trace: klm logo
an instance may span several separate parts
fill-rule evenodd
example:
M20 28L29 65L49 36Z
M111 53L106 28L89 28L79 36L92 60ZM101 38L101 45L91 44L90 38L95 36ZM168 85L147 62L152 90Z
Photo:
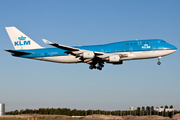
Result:
M141 47L145 49L147 48L151 48L152 47L147 45L149 44L143 44L145 45Z
M26 40L26 37L20 36L22 37L18 37L19 41L15 41L14 44L14 46L19 46L26 45L30 45L30 40Z
M22 36L17 38L20 40L25 40L27 38Z

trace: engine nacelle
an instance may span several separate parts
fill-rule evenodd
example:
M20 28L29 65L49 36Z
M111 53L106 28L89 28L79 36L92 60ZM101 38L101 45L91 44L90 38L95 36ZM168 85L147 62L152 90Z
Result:
M86 59L91 59L95 57L95 53L92 51L88 51L90 52L83 52L82 57Z
M120 60L120 56L118 55L111 55L113 56L109 56L109 62L113 62L113 63L121 61Z

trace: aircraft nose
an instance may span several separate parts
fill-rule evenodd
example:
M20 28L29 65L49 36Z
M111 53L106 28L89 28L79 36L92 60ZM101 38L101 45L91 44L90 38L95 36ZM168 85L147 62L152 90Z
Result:
M177 47L176 47L172 45L172 49L177 50Z

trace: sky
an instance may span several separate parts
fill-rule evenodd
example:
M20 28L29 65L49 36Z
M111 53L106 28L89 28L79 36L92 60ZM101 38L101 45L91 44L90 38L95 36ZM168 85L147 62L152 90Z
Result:
M20 30L40 45L44 47L52 47L43 43L44 38L53 42L69 46L80 45L89 45L102 44L128 40L158 39L162 39L180 49L180 0L138 0L134 1L120 0L55 0L0 0L0 38L1 42L0 47L0 67L0 103L5 103L6 107L6 111L26 109L53 108L65 108L86 110L90 109L113 110L129 110L130 106L140 107L145 106L151 106L158 107L168 105L173 105L175 110L180 110L180 86L180 62L179 64L180 54L179 50L168 56L162 57L160 66L157 66L158 58L143 60L124 61L123 65L118 65L106 64L102 71L94 70L90 70L88 64L78 63L80 64L66 64L41 61L14 57L3 49L14 49L14 48L4 27L15 26Z

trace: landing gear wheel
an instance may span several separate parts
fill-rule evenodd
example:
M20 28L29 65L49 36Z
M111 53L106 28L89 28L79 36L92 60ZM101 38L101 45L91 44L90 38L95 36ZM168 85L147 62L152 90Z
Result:
M103 66L104 62L94 62L95 63L90 64L89 69L92 69L90 70L94 69L103 70L101 69L105 66L104 65ZM97 67L96 65L98 63Z
M94 64L93 68L96 69L97 68Z
M156 64L160 65L162 63L160 61Z
M89 69L96 69L97 67L96 66L92 64L92 65L89 66Z
M88 66L90 67L88 68L92 70L93 68L93 66Z
M98 63L98 66L103 68L104 67L103 63Z
M97 67L98 70L102 70L102 67L100 66Z
M99 66L104 67L104 65L102 64Z
M158 63L156 64L160 65L162 63L160 61L161 57L158 57Z

